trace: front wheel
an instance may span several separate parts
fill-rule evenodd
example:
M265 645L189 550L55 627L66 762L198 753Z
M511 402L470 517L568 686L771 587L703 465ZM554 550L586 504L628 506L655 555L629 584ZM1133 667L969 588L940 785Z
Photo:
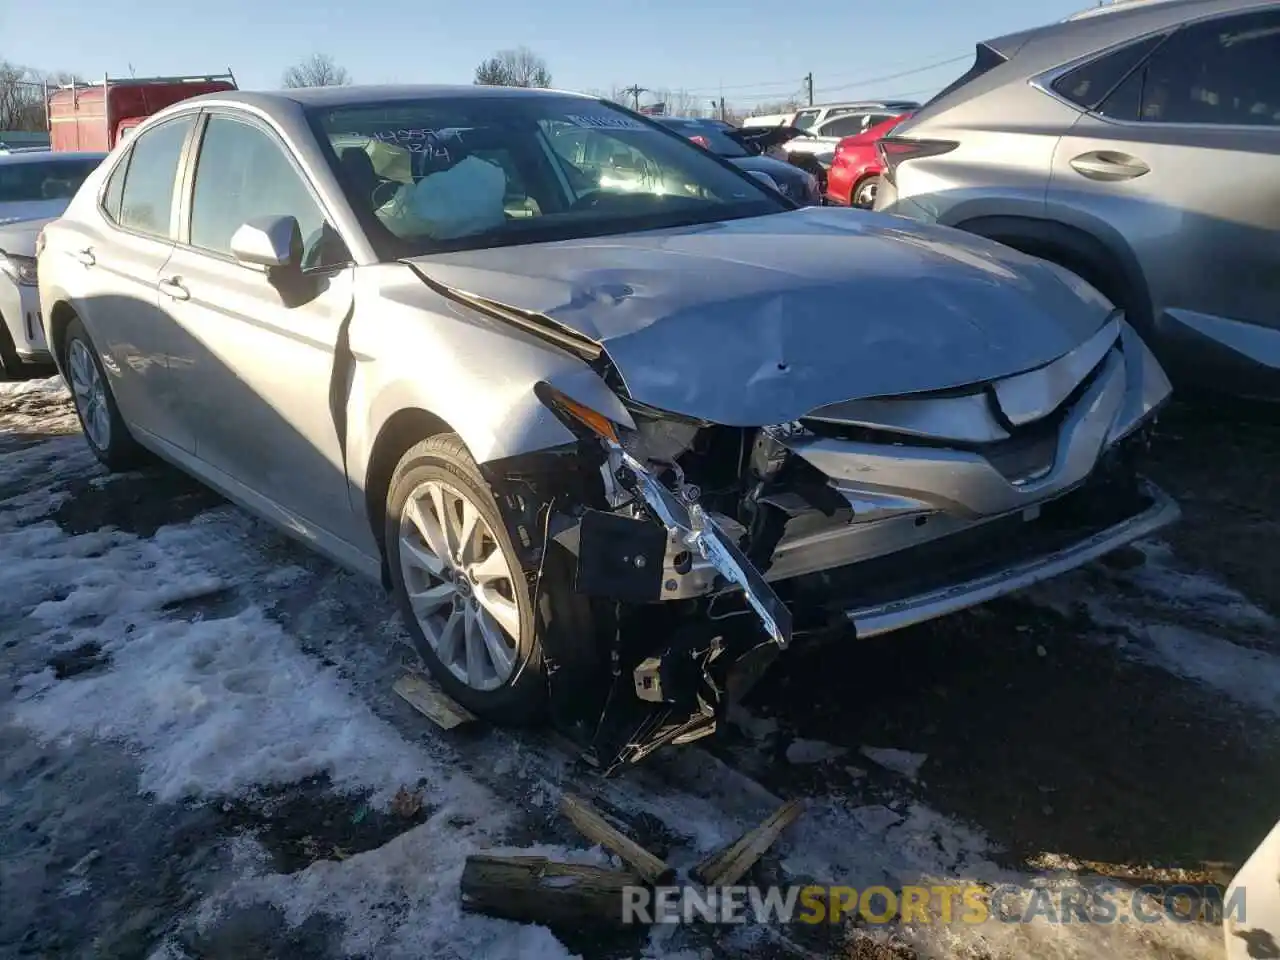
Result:
M875 203L883 178L877 174L864 179L856 186L852 196L851 206L863 209L874 209Z
M63 359L63 366L83 433L93 453L110 470L125 470L137 465L144 457L144 451L129 432L121 416L93 343L80 320L76 318L69 323Z
M405 453L394 473L387 499L385 537L388 565L396 601L416 649L446 693L477 714L505 722L527 722L536 718L545 706L546 686L541 647L536 635L530 585L501 516L493 492L457 435L444 433L422 441Z

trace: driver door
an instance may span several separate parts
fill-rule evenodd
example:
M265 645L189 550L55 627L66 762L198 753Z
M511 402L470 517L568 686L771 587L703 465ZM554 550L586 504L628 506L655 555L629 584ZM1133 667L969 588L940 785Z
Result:
M330 406L330 392L340 331L353 305L353 271L345 247L330 226L318 197L280 139L256 118L220 112L207 116L176 246L161 275L160 292L184 332L184 353L170 357L172 378L195 436L195 456L221 481L249 500L261 497L287 512L289 523L304 532L312 524L352 544L362 538L351 510L343 456ZM304 245L305 295L285 296L264 269L239 263L231 254L231 237L244 221L263 216L293 216L299 223Z

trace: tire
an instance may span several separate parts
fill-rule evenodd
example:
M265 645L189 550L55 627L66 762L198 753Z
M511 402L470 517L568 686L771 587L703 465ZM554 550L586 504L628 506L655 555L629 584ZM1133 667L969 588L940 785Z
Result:
M97 350L79 318L73 318L68 325L62 361L68 387L87 443L98 460L111 471L129 470L145 461L146 453L130 433L121 415L102 366Z
M872 175L858 182L850 193L850 206L861 209L874 209L875 199L884 179L879 175Z
M18 379L22 372L23 365L17 354L11 335L5 325L2 318L0 318L0 381Z
M411 640L431 673L448 695L477 714L501 723L525 724L540 719L546 708L547 684L528 571L522 567L501 515L493 492L456 433L435 435L411 447L398 463L389 487L385 515L385 549L393 594ZM445 535L450 557L442 562L427 533L431 520L439 521L441 504L454 525L452 532L437 528L434 535ZM491 630L495 625L510 657L509 673L504 677ZM464 498L478 514L471 537L463 544ZM492 548L501 551L509 577L485 580L500 565L492 561ZM501 610L509 628L513 614L518 617L518 630L505 629L493 610ZM476 644L476 670L472 672L471 645Z

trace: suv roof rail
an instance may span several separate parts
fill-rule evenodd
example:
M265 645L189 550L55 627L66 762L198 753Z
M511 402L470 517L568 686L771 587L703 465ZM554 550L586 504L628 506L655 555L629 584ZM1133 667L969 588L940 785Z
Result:
M1068 22L1103 15L1143 4L1155 4L1167 1L1165 0L1103 0L1096 5L1079 11L1066 17L1063 22Z

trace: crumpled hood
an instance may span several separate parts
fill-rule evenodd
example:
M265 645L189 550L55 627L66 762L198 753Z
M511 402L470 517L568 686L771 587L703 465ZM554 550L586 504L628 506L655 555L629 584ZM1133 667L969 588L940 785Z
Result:
M1096 292L1051 265L957 230L915 224L887 215L830 208L811 208L769 216L627 235L430 255L411 261L432 280L448 287L546 316L602 344L633 398L650 406L727 425L751 426L792 421L820 406L839 401L938 390L1009 376L1050 362L1080 344L1104 322L1111 308Z

